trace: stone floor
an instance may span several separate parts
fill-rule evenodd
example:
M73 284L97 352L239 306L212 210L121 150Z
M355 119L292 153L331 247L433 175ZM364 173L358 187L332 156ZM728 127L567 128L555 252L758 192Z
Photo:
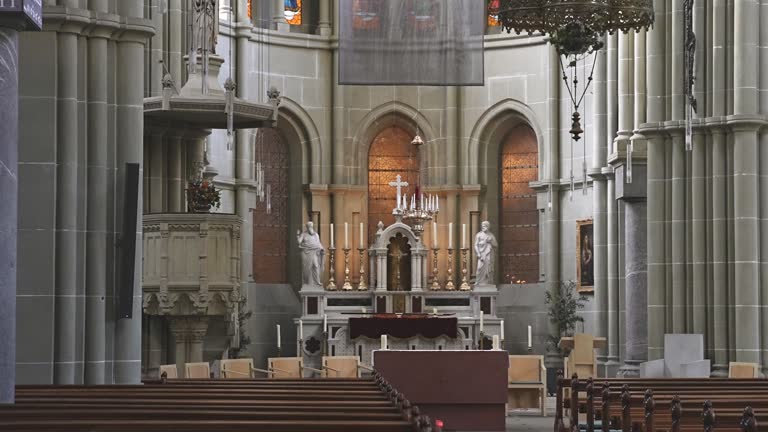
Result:
M551 432L553 429L553 424L554 418L550 416L544 417L532 412L530 413L514 413L507 417L506 428L507 431L522 432Z

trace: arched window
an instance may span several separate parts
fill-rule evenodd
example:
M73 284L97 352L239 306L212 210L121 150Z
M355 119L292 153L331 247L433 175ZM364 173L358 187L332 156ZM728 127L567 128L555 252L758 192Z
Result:
M397 175L401 176L403 181L408 182L409 186L402 191L410 195L414 189L417 178L419 163L410 143L415 135L397 126L391 126L380 132L371 143L369 154L368 195L368 238L370 242L375 234L378 222L382 221L386 226L394 222L392 211L396 205L396 189L388 184L395 181Z
M253 278L256 283L288 283L287 269L288 252L288 223L289 219L288 210L289 156L287 146L277 130L272 128L264 128L259 130L254 150L256 160L262 163L265 184L269 186L270 201L271 206L268 212L266 198L262 201L257 200L253 213Z
M501 230L500 235L501 257L501 278L503 283L514 283L523 282L534 283L539 281L539 216L537 208L537 196L535 191L529 187L529 182L538 180L538 151L536 133L528 125L520 125L511 130L503 142L500 161L501 181Z

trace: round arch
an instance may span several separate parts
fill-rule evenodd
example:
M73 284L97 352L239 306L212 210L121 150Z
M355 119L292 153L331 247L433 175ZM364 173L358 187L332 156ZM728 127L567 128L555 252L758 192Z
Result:
M310 115L297 103L290 98L282 97L278 111L278 119L276 128L287 141L292 157L292 163L300 164L298 168L301 173L301 183L305 184L321 182L322 155L321 142L318 130Z

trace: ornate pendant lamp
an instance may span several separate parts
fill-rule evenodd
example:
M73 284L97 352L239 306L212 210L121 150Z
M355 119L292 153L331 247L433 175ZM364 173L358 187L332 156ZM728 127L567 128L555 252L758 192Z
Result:
M653 0L500 0L498 9L490 12L498 15L501 26L508 32L535 34L539 33L548 35L551 43L559 54L563 80L567 88L572 104L572 126L570 131L572 139L572 149L575 141L579 141L583 132L579 110L593 78L594 67L597 62L593 60L589 76L583 77L581 88L577 70L577 64L604 47L603 36L607 33L612 34L617 31L625 32L650 28L654 22ZM586 160L583 164L583 189L586 194L587 174ZM573 166L571 172L571 193L574 189Z

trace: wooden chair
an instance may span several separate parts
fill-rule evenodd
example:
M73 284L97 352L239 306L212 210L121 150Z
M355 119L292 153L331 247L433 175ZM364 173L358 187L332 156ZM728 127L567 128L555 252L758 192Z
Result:
M361 364L358 356L324 356L322 359L322 366L321 377L360 378L361 376L361 369L370 371L374 370L367 366Z
M585 379L590 377L597 378L597 365L595 349L595 339L592 334L578 333L573 336L573 348L569 355L565 360L565 377L571 377L575 372L580 379Z
M242 359L224 359L220 361L220 376L225 379L250 378L254 378L254 372L259 371L253 368L253 358L244 358Z
M177 379L178 375L177 364L168 364L159 366L159 373L161 379L164 372L167 379Z
M546 393L547 383L547 370L544 364L544 357L540 355L509 355L508 379L507 410L522 408L539 408L542 416L545 416Z
M208 362L202 362L198 363L185 363L185 377L192 379L210 379L210 366Z
M268 358L268 370L255 369L259 372L266 373L269 378L303 378L304 368L303 359L299 357L282 357L278 358Z
M755 363L741 362L729 362L729 378L758 378L760 370L759 364Z

